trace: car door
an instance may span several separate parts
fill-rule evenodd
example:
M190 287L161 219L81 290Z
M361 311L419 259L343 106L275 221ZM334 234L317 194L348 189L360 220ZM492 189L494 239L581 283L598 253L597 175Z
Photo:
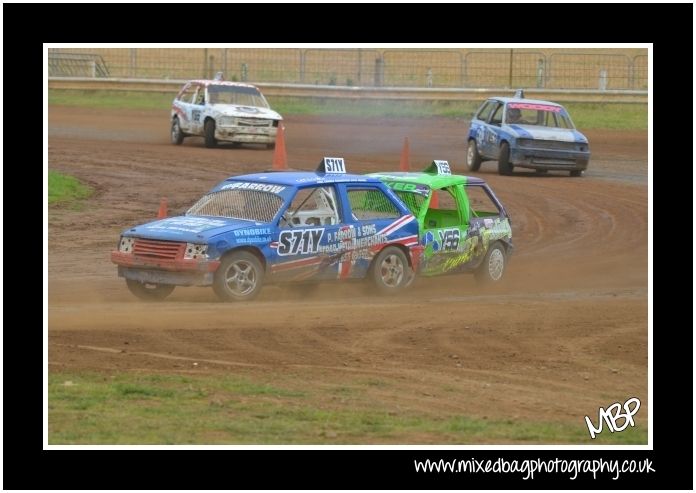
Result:
M366 183L364 184L348 184L343 187L346 215L346 224L339 240L344 243L343 252L336 269L336 277L341 278L362 278L366 276L373 257L388 243L400 243L406 245L410 242L417 243L417 238L414 227L416 218L405 210L401 211L390 197L377 185Z
M187 133L191 133L192 125L192 102L197 92L198 86L197 84L187 83L177 96L173 104L172 108L179 120L179 125L181 129Z
M425 249L421 271L423 275L437 275L456 271L466 260L462 255L463 249L463 242L467 232L466 211L462 206L463 200L462 185L452 185L432 191L422 220L421 243ZM437 193L437 200L433 199Z
M339 253L335 247L336 240L341 236L340 232L344 226L341 221L342 213L339 203L337 191L334 185L308 186L299 189L282 215L271 245L275 245L277 257L270 267L270 275L275 282L291 281L295 282L327 279L336 277L336 259Z
M463 250L468 257L467 263L462 264L463 268L476 268L493 242L500 240L507 244L511 244L511 238L512 234L509 219L505 210L487 185L483 183L469 183L464 187L465 213L468 217L467 227L463 240Z
M501 128L503 113L503 109L504 105L499 101L495 101L495 105L491 109L486 122L482 127L481 135L477 135L477 144L480 154L490 159L497 159L499 152L499 135Z
M198 84L195 92L192 97L190 105L189 104L191 117L190 122L190 133L197 135L203 135L203 123L206 95L206 89L204 85Z

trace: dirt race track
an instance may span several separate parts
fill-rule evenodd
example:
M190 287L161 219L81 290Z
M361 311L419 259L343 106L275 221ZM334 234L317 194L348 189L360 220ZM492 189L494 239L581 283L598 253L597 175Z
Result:
M220 304L210 288L178 288L166 302L148 305L133 298L108 258L123 228L154 218L162 195L169 198L170 215L183 212L208 189L227 176L269 169L273 151L253 147L205 149L201 139L188 139L180 148L169 144L167 112L49 108L49 168L72 174L95 187L98 192L81 211L62 207L49 210L49 371L204 373L230 372L266 382L277 380L313 390L313 405L324 409L351 406L419 414L574 423L584 427L583 415L597 416L598 407L637 396L642 402L636 425L648 428L648 200L647 131L587 131L593 156L585 178L519 172L512 177L497 176L495 163L485 163L477 175L487 180L510 212L516 249L503 286L483 292L469 275L418 280L411 291L398 298L374 298L362 284L324 285L317 295L302 300L290 290L267 286L255 303ZM365 120L338 118L291 117L286 120L289 166L312 170L324 155L345 157L350 170L357 173L397 169L404 135L410 138L412 168L417 169L436 158L449 160L455 173L466 174L464 166L466 122L447 119ZM377 378L364 400L347 403L328 389Z

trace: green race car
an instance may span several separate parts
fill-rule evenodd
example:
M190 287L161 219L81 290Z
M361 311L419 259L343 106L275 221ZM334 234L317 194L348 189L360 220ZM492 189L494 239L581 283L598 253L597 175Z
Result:
M488 185L479 178L451 174L449 164L445 161L435 160L421 173L404 172L374 173L370 175L378 178L389 186L405 203L419 222L419 240L424 249L420 267L420 274L426 276L465 272L473 272L478 280L484 282L497 282L502 279L508 259L513 250L510 219L505 209Z

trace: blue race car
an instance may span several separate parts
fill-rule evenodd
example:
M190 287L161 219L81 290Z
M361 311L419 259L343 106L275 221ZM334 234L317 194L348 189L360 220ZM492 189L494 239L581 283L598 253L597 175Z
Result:
M498 160L498 174L510 175L515 167L530 168L542 173L552 170L569 171L571 176L581 176L588 165L590 156L588 140L583 134L576 130L573 123L564 107L558 104L546 101L525 99L522 92L518 91L515 98L497 97L489 99L479 108L471 122L468 137L467 164L469 170L478 171L483 161Z
M125 230L111 258L132 293L141 299L162 300L178 286L211 286L221 300L250 300L258 294L263 284L285 282L314 283L336 279L369 278L382 293L396 293L410 284L417 270L422 251L418 238L418 224L413 215L391 189L376 178L347 174L342 158L324 158L318 172L271 172L232 177L220 183L198 201L182 216L162 219Z

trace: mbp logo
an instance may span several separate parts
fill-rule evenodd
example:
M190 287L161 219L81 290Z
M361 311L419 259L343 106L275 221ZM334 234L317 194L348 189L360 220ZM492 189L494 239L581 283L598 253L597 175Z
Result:
M590 418L585 415L585 419L591 438L595 439L596 435L602 432L604 421L611 433L623 431L629 426L634 427L633 417L640 408L640 400L637 398L630 398L622 405L618 402L613 404L606 409L600 407L598 415L598 428L595 428ZM622 425L616 423L623 419ZM625 413L620 412L623 406ZM631 408L632 403L634 406Z

